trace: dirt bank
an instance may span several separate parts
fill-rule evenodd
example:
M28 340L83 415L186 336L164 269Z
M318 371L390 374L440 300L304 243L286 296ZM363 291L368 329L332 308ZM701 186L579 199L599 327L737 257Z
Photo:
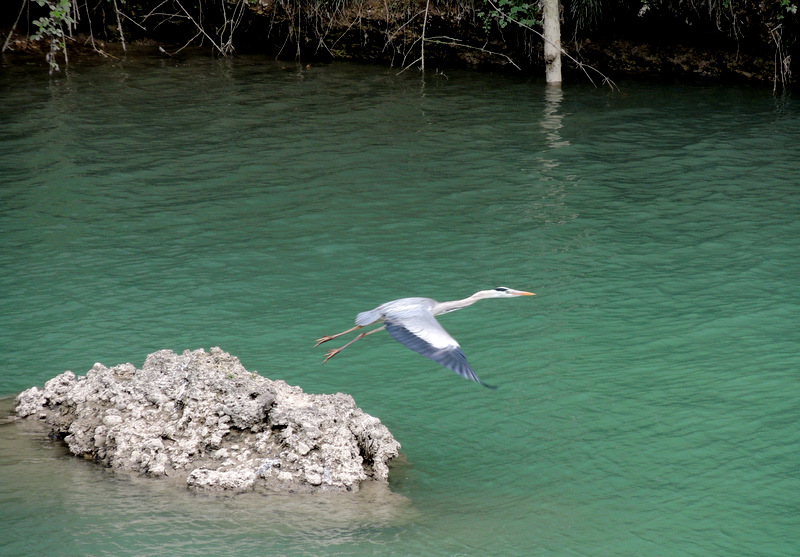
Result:
M79 12L73 28L67 29L67 55L117 58L137 52L168 57L182 52L186 45L201 46L219 56L253 52L306 63L342 59L375 62L398 68L420 65L423 44L426 67L430 69L465 66L543 76L542 40L534 31L505 21L483 3L445 1L428 4L410 0L388 3L371 0L312 3L265 0L243 3L225 0L220 11L219 0L198 0L203 16L189 17L191 10L176 0L167 1L160 16L134 9L118 22L107 13ZM791 83L791 58L797 46L795 39L796 16L780 4L764 10L747 3L737 4L738 12L699 14L695 10L682 14L680 4L657 8L645 2L649 7L623 5L608 9L600 20L580 28L565 15L562 25L563 49L574 60L564 59L568 79L580 79L580 64L591 65L613 80L629 75L654 75L725 81L747 81L766 85ZM10 37L3 59L12 62L21 55L35 55L46 68L45 56L64 65L64 48L51 50L47 36L39 41L29 41L30 23L16 25L16 33L10 33L15 9L1 19L3 38Z

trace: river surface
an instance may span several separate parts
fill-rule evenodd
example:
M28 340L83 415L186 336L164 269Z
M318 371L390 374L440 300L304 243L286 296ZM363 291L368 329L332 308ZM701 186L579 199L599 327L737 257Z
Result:
M82 376L96 362L141 364L151 351L223 347L252 371L319 393L345 392L389 427L403 447L388 486L346 495L286 496L196 494L163 481L123 477L72 456L29 424L0 425L0 555L401 555L786 556L800 554L800 104L755 87L620 81L620 92L579 82L548 90L540 79L455 70L430 74L340 63L307 68L260 58L164 60L146 57L123 63L77 63L51 81L41 66L0 66L0 398L6 414L15 394L69 369ZM313 348L315 338L348 329L357 313L399 297L422 296L451 301L497 285L529 290L538 296L485 301L439 319L460 342L478 375L497 391L470 382L401 346L384 333L367 337L322 366L325 347Z

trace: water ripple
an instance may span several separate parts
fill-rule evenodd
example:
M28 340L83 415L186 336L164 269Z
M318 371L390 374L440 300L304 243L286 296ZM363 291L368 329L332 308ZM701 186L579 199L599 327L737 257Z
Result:
M572 84L558 95L529 80L464 72L425 78L343 63L306 69L239 57L234 61L193 60L172 65L127 62L118 66L78 67L51 83L8 67L0 76L7 110L2 114L0 162L0 292L0 395L11 395L67 369L83 374L96 362L141 364L146 354L163 347L179 350L218 345L240 357L247 368L319 392L350 392L365 410L381 417L403 444L403 458L392 471L391 491L349 498L205 497L144 480L123 479L65 455L62 448L19 426L0 426L0 546L4 554L365 554L784 555L796 553L800 387L798 280L798 114L796 100L776 104L767 91L629 83L621 95ZM467 382L380 334L370 336L322 366L313 339L348 328L356 314L393 298L416 295L452 300L498 285L535 290L537 298L487 301L441 318L482 378L501 387L494 393Z

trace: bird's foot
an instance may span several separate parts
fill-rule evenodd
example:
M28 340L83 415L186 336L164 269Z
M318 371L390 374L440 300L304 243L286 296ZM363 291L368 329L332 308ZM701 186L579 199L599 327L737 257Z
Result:
M339 348L335 348L328 351L325 358L322 363L326 362L341 351L343 349Z
M324 337L317 339L316 343L314 346L315 348L321 344L329 341L335 338L334 336L324 336Z

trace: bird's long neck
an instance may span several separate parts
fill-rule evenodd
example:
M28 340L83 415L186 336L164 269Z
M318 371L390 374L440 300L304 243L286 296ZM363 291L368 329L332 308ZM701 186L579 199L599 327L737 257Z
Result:
M467 298L453 301L440 302L435 305L432 310L433 315L439 315L461 309L467 307L484 298L487 291L480 291Z

